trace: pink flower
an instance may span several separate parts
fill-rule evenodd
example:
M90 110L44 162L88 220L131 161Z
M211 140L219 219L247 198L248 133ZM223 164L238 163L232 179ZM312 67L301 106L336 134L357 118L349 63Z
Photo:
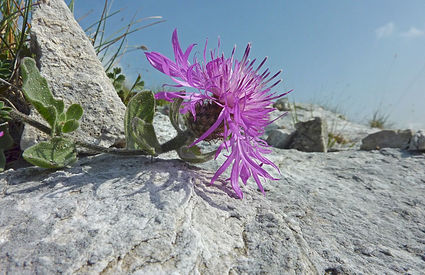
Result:
M214 120L204 133L199 135L193 145L203 140L220 137L222 142L217 151L216 158L224 149L228 152L227 159L213 176L211 184L232 164L230 180L232 187L240 199L244 196L239 184L239 177L245 185L252 175L260 190L265 193L259 177L276 181L263 167L264 164L269 165L280 171L271 161L263 156L271 152L267 143L259 137L264 133L266 126L271 123L269 113L275 109L271 107L272 100L288 94L277 95L270 92L272 87L276 86L281 80L271 82L282 72L280 71L270 77L271 72L267 69L260 73L260 69L264 64L267 58L262 61L258 67L254 68L255 59L251 62L248 57L252 45L248 44L240 62L234 57L235 47L229 59L215 50L210 52L210 60L207 62L207 43L205 43L202 64L194 57L192 63L189 62L189 56L195 44L190 45L184 53L180 48L176 29L172 36L172 43L174 51L175 62L157 52L147 52L146 57L153 67L170 77L176 83L175 87L190 87L198 89L198 93L164 92L156 94L156 98L170 100L177 97L185 99L181 113L191 112L194 124L202 109L209 110L215 107L215 115Z
M0 136L1 138L4 134L4 131L0 131Z

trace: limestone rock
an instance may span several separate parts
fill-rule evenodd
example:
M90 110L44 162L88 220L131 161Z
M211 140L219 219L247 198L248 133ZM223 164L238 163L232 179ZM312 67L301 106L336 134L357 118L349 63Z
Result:
M32 46L37 54L37 62L42 76L46 78L50 88L55 96L64 100L66 107L73 103L78 103L82 105L84 110L80 128L75 132L75 136L85 141L108 147L123 138L124 131L123 122L125 107L119 98L110 80L107 76L88 38L76 21L63 0L43 0L33 7L31 27ZM24 149L32 145L42 138L38 130L29 126L24 129L20 148ZM41 121L40 116L34 111L31 116Z
M51 171L33 167L0 173L0 274L100 274L233 274L365 274L421 274L425 268L424 222L425 218L425 171L423 167L425 155L410 155L395 149L383 149L379 151L345 151L324 155L320 153L306 153L294 150L281 150L272 148L273 153L268 156L281 170L282 176L272 170L272 175L282 179L264 185L266 197L256 190L255 182L251 180L243 187L245 196L243 200L236 199L229 185L221 185L229 173L224 174L213 186L208 183L215 172L215 161L209 162L201 169L173 159L158 159L154 161L146 157L122 157L103 155L82 159L70 169Z
M282 129L273 129L269 134L267 140L266 140L269 145L274 147L277 148L283 149L287 148L290 142L291 137L291 133Z
M289 111L291 110L290 105L288 98L279 98L273 105L273 107L280 111Z
M413 136L410 141L409 148L409 150L416 151L425 151L425 132L422 130L418 130Z
M369 135L362 140L362 144L360 149L365 150L374 150L384 148L396 148L407 149L409 145L410 140L413 135L412 130L408 129L406 130L383 130Z
M330 110L318 105L312 104L305 104L297 102L294 107L286 116L282 116L283 112L275 111L269 115L274 122L267 126L265 134L262 138L266 140L269 134L272 130L281 128L283 127L291 132L295 130L295 121L299 122L300 121L304 122L312 119L315 117L321 117L324 121L325 119L328 126L328 133L334 136L344 137L345 143L334 143L331 150L352 150L359 149L363 138L372 133L379 131L379 129L369 127L369 126L360 124L349 120L343 115L338 113L334 110Z
M326 121L319 117L317 117L311 120L304 122L299 122L295 125L296 131L293 136L289 148L297 149L298 150L308 152L327 152L328 134L327 126Z

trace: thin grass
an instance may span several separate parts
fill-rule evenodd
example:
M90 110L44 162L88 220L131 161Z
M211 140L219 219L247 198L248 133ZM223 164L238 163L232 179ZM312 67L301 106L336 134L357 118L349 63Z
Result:
M107 33L107 24L108 20L122 11L122 9L110 12L112 5L106 0L99 20L89 26L85 31L89 33L95 28L93 32L90 36L92 43L99 58L104 65L106 72L109 72L119 62L119 58L123 56L128 51L127 42L127 37L131 34L138 32L144 29L160 23L164 21L161 16L152 16L136 19L137 14L136 12L127 25L114 32L111 36L105 38L105 34ZM148 20L155 20L153 22L139 26L139 24ZM146 46L142 45L135 49L146 49Z
M389 121L389 114L386 114L381 111L378 108L373 114L371 119L370 119L368 123L370 127L382 129L388 129L392 127L394 123L390 122Z
M18 69L21 58L31 55L28 40L31 26L29 22L30 15L33 5L32 0L2 0L0 3L0 13L3 17L0 21L0 62L1 78L16 86L20 86L20 79ZM22 93L2 83L0 86L0 96L8 99L16 105L20 111L27 113L28 111L28 107L22 94Z

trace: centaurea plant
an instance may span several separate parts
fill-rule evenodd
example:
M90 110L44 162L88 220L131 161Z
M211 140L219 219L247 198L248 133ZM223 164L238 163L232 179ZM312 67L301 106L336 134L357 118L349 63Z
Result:
M239 184L239 177L245 185L250 177L254 178L260 190L265 193L260 178L275 180L263 167L264 164L269 165L279 171L278 167L263 155L271 152L266 142L260 138L263 134L267 125L271 123L270 114L275 109L271 107L272 100L282 97L288 93L281 94L271 93L271 89L282 81L275 79L282 71L273 74L267 69L260 73L261 68L268 58L264 58L258 66L254 67L255 59L251 61L248 58L252 46L248 43L241 61L235 58L235 46L229 58L219 54L220 41L217 50L210 51L208 60L207 56L207 41L204 48L203 59L200 63L194 56L192 64L189 60L189 56L195 44L190 45L183 53L178 40L176 29L172 36L172 44L174 52L174 61L157 52L145 52L147 59L154 68L167 75L176 83L174 87L183 87L194 88L196 92L160 92L155 95L156 99L164 99L170 101L179 98L183 99L181 114L187 114L187 126L197 138L191 145L192 146L203 140L220 140L221 142L216 152L216 157L222 152L226 151L227 158L212 178L211 184L232 164L230 180L233 189L239 198L244 197Z

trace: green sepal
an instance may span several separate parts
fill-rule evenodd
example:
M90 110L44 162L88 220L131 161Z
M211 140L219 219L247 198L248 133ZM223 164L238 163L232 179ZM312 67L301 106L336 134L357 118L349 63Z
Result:
M62 168L72 164L77 160L77 154L76 147L75 143L68 139L57 137L55 137L50 140L45 142L41 142L28 148L23 152L23 156L26 161L34 165L45 168Z
M176 150L180 158L185 161L191 163L202 163L210 160L214 158L216 151L214 151L206 153L202 153L199 147L195 145L190 147L186 146L183 146Z
M73 104L67 109L66 114L66 120L78 120L82 117L83 113L83 109L80 104L74 103L76 104Z
M176 130L179 134L180 133L184 131L180 129L179 117L180 119L180 107L183 101L183 99L181 98L175 98L171 104L170 103L169 117L172 125Z
M66 121L62 128L62 132L65 133L69 133L76 130L79 126L79 122L77 120L73 119Z
M7 124L2 124L4 125L0 125L0 131L3 131L3 135L4 136L0 137L0 172L4 171L4 170L6 163L6 158L3 152L9 149L10 149L14 142L12 138L9 133Z
M156 136L154 128L152 124L148 123L137 117L134 117L132 123L133 133L133 137L139 149L147 151L150 155L158 155L161 151L161 147Z
M136 94L128 103L124 119L124 126L126 139L127 149L143 149L138 146L135 136L133 133L133 119L138 118L148 124L152 124L153 119L155 110L155 101L154 94L150 91L143 91Z

